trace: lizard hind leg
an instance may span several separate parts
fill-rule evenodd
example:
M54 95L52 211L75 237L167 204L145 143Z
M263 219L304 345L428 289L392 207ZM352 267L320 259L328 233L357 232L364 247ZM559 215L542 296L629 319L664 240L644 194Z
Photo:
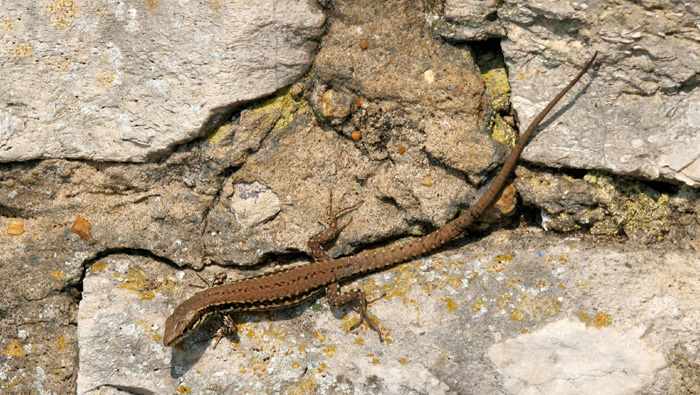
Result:
M331 190L329 193L329 202L327 212L327 225L325 230L310 238L307 244L315 261L322 261L330 259L327 251L323 249L322 244L327 242L333 239L351 222L352 218L349 219L344 223L339 226L338 221L341 217L354 210L363 202L362 200L351 206L340 209L333 213L333 195Z
M366 294L363 291L356 289L342 293L340 291L340 287L337 281L327 285L326 292L330 304L334 307L340 307L354 301L359 301L359 307L354 308L360 315L360 320L349 329L353 330L364 322L366 322L370 328L377 332L379 336L380 342L384 341L381 330L377 324L378 320L369 314L367 307L368 303L366 298Z

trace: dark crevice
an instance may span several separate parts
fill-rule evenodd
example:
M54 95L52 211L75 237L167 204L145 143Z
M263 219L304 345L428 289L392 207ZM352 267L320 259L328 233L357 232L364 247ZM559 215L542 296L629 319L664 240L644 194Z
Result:
M80 278L75 282L68 284L68 287L76 289L80 294L79 300L82 299L83 283L89 267L93 264L112 255L121 255L136 256L148 258L175 268L181 268L174 261L164 256L160 256L149 250L138 248L110 248L99 252L93 257L84 261L82 264L82 270Z
M155 392L141 387L128 386L120 385L110 384L94 388L98 392L103 392L100 390L108 388L112 388L121 393L131 394L136 395L155 395Z
M7 206L0 204L0 216L7 217L18 218L22 218L26 219L32 217L27 211L20 208Z

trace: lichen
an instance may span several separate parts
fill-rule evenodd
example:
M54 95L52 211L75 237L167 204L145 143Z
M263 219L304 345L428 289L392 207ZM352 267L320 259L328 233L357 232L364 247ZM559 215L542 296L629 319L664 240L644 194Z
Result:
M591 233L605 235L616 235L622 230L629 238L648 243L661 240L671 227L668 221L670 213L670 200L669 196L647 187L639 181L629 179L617 180L608 175L593 171L582 178L587 182L596 187L597 192L596 199L604 205L604 216L592 226Z

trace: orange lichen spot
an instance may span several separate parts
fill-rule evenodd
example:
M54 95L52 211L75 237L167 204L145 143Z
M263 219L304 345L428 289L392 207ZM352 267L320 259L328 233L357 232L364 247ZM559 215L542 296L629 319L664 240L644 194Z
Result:
M483 299L478 299L472 306L472 310L476 313L480 312L486 305Z
M351 132L351 138L355 141L359 141L361 138L361 132L358 130Z
M359 47L364 50L368 48L370 44L370 40L367 38L360 38L359 43Z
M294 361L293 363L292 361L291 367L294 369L296 369L300 367L301 365L298 361Z
M11 218L6 232L7 232L8 235L20 235L24 233L24 221L21 219Z
M406 152L407 148L403 145L402 145L398 147L397 152L400 154L404 154Z
M358 98L356 101L356 105L357 107L361 107L363 103L361 98Z
M514 308L510 315L511 320L516 321L522 321L526 318L525 317L521 310L517 308Z
M452 312L456 311L458 309L458 305L453 299L449 298L443 298L442 300L446 303L446 307L447 311Z
M433 184L433 182L430 176L425 176L420 182L421 185L426 186L432 186Z
M17 339L15 339L10 343L4 351L4 355L16 358L26 358L26 352L25 348L21 345Z
M59 280L65 277L65 273L61 271L57 270L53 270L50 276L55 279L58 280Z
M10 55L18 59L22 59L34 56L34 46L29 43L19 42L21 43L17 43L8 51Z
M90 232L91 224L86 220L79 216L78 216L74 222L71 229L73 233L77 234L80 238L88 240L92 240L92 236Z
M522 328L520 332L521 334L525 334L530 332L528 328Z
M537 286L536 284L537 289L542 290L546 289L548 286L549 285L547 280L545 279L541 279L537 282Z
M77 18L80 8L75 0L52 0L48 6L46 7L50 14L50 20L55 29L65 29L70 30L72 27L73 21Z
M329 345L323 348L323 353L327 355L329 357L333 357L336 351L336 347L333 345Z
M188 394L192 393L191 389L188 387L181 385L175 389L177 393L181 395L184 394Z

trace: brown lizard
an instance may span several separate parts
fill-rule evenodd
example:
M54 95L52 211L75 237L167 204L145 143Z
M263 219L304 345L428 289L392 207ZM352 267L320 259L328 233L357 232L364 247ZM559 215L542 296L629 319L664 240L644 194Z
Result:
M481 197L465 212L441 228L421 237L392 248L332 259L320 247L320 243L333 237L337 232L336 219L352 207L330 215L328 229L308 242L316 262L298 266L279 269L199 291L176 307L172 315L166 319L163 342L166 347L176 345L214 313L229 312L248 312L281 308L294 305L320 294L325 290L330 304L337 307L356 300L360 303L359 311L362 318L376 330L367 313L367 303L364 293L358 290L340 293L340 282L406 261L436 249L465 232L496 199L513 170L530 136L547 114L587 71L596 58L597 52L586 64L576 77L542 110L519 139L491 184Z

